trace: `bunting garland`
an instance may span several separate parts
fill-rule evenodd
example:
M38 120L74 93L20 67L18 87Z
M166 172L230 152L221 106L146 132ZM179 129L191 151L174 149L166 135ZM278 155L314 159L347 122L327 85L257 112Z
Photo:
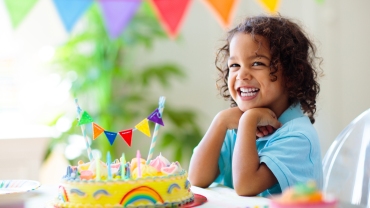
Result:
M136 123L135 128L128 129L117 132L110 131L106 130L102 127L93 121L92 117L85 111L82 111L77 104L77 109L78 113L82 113L80 117L78 119L78 125L82 127L85 127L81 125L83 125L91 123L92 127L92 134L93 140L95 140L104 132L105 136L108 140L111 145L113 145L113 144L116 139L118 133L122 138L127 144L127 145L131 147L132 143L132 135L134 130L138 130L150 138L151 134L148 121L149 121L160 124L160 125L164 126L163 122L162 117L158 108L153 111L147 118L145 118L137 124ZM83 134L86 134L84 132L83 130Z
M221 0L223 1L217 0L203 0L207 6L211 9L217 18L219 22L222 26L224 29L229 28L232 23L232 17L234 16L236 5L238 4L239 0Z
M177 36L183 22L191 4L192 0L49 0L53 2L55 7L67 32L71 32L75 24L90 7L93 3L97 2L100 6L107 32L112 39L119 37L131 20L140 6L141 5L145 6L149 3L169 37L174 38ZM231 25L235 10L239 0L202 0L205 4L214 14L221 26L226 29ZM3 0L8 11L13 28L17 28L38 1L39 0ZM277 13L281 0L255 0L270 13ZM326 0L314 0L319 4L323 4Z
M7 7L10 18L13 28L17 28L19 25L27 15L36 3L39 0L4 0L5 6Z
M69 32L71 32L75 24L88 8L92 5L93 1L94 0L53 0L55 6L64 25L66 30Z
M162 25L167 33L171 38L175 38L177 36L180 26L181 25L188 10L191 0L152 0L153 7L157 13L158 17L159 18Z
M113 39L117 38L128 24L131 19L134 15L136 11L139 7L141 3L141 0L123 0L119 1L115 0L100 0L100 5L104 19L107 31L108 31L110 37Z
M268 12L272 13L276 13L278 10L279 4L280 6L280 0L258 0L258 1Z

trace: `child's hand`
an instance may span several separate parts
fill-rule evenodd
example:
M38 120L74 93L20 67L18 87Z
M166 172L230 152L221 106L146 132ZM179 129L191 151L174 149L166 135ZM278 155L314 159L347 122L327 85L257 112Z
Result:
M271 134L277 129L275 129L270 125L266 126L259 126L257 127L256 136L260 138L261 137L263 137Z
M234 107L222 111L218 113L217 118L217 119L221 120L224 125L225 125L226 129L237 129L239 124L239 121L243 113L238 107Z
M282 126L282 124L278 121L276 116L274 112L268 108L253 108L248 110L243 114L242 119L251 119L255 121L257 125L256 129L257 127L256 133L257 137L262 137L270 134L274 132L274 131Z

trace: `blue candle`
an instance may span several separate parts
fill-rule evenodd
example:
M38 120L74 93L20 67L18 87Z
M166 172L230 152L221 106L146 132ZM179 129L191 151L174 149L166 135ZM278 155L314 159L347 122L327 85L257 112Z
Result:
M111 166L111 158L109 150L107 153L107 162L108 174L108 178L109 180L112 179Z

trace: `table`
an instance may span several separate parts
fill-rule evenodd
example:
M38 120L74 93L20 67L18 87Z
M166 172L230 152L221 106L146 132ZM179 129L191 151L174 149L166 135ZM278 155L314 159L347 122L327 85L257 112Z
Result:
M227 187L216 184L214 184L205 189L193 186L191 189L194 193L202 195L207 198L207 203L197 207L204 208L232 208L240 207L247 208L245 207L254 208L267 208L269 203L269 199L260 197L242 197L237 195L234 190ZM39 188L33 191L24 193L16 194L8 194L7 199L3 198L4 195L0 195L0 208L50 208L50 202L57 197L58 187L57 185L41 185ZM341 202L337 208L365 208L366 206L353 205Z

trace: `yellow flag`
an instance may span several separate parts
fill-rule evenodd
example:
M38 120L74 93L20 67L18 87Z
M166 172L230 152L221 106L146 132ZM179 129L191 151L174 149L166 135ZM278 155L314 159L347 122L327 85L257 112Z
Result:
M263 5L262 6L269 12L272 13L276 13L278 10L280 4L280 0L258 0L259 3Z
M148 119L146 118L144 119L134 127L149 137L151 137L151 135L149 127Z

